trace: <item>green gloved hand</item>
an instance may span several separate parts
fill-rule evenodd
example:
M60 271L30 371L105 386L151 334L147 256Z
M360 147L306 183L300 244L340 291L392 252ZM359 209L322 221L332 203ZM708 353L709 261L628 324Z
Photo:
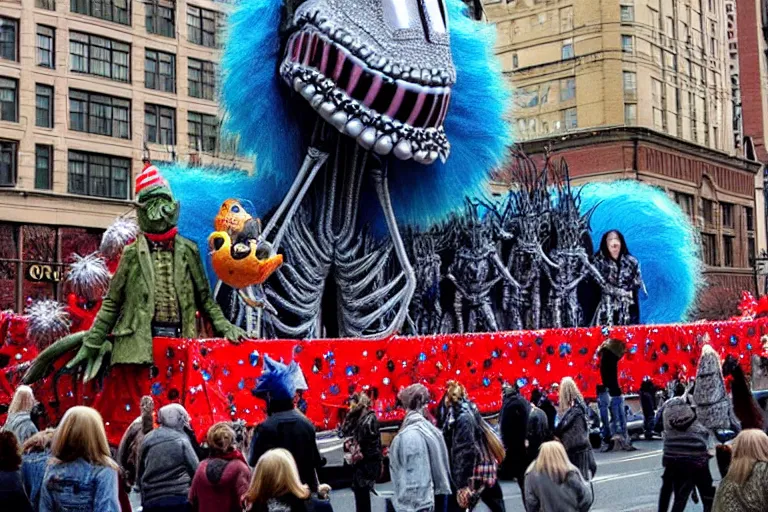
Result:
M230 323L229 325L225 327L221 330L220 335L229 341L234 344L238 344L242 341L248 338L247 333L242 329Z
M92 341L88 335L78 352L72 360L67 364L67 368L73 368L85 363L84 382L88 382L98 374L102 366L104 358L107 354L111 354L112 348L112 343L105 340L98 347L88 342Z

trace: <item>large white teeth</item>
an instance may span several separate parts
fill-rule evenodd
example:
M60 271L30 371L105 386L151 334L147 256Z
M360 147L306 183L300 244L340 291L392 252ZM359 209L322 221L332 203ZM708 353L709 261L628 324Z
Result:
M297 92L301 92L305 85L305 82L298 76L294 78L293 83L294 90Z
M411 145L409 141L405 139L401 139L397 144L394 149L394 154L398 159L405 160L410 159L412 155Z
M322 118L328 120L333 113L335 112L336 108L332 102L323 102L318 110L319 113Z
M429 160L429 152L425 150L419 150L413 155L413 159L417 162L423 164L428 164L432 162L430 161Z
M350 136L356 138L363 131L364 127L363 123L357 118L351 118L347 123L345 127L345 133Z
M376 130L371 127L367 127L357 138L358 143L365 149L371 149L376 141Z
M302 97L309 101L310 101L315 94L316 93L316 89L314 85L310 84L307 84L301 91L301 93Z
M324 99L324 96L321 94L315 94L310 101L311 106L315 109L317 110Z
M345 126L347 122L348 118L347 114L343 111L338 111L332 115L329 121L336 128L341 132Z
M377 140L373 148L376 153L380 155L387 155L392 151L393 147L393 142L390 136L384 135Z
M437 160L439 155L437 151L430 151L429 154L429 163L432 163Z

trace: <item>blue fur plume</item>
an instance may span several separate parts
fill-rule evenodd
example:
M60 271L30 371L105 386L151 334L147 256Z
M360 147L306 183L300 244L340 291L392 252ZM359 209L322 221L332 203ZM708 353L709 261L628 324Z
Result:
M272 197L281 197L287 192L304 156L301 131L309 122L297 118L295 110L296 102L305 101L300 97L290 98L291 92L279 76L278 67L282 55L279 31L281 24L283 0L248 0L237 3L237 7L228 18L226 43L222 61L222 85L221 100L225 113L225 128L239 135L239 146L243 151L255 153L258 173L256 179L260 193Z
M625 238L628 250L638 259L648 295L640 294L640 311L642 324L674 323L685 320L695 298L697 289L701 283L701 267L694 229L687 217L666 194L648 185L633 180L623 180L607 183L596 182L585 185L581 191L583 213L598 204L591 219L592 237L596 251L604 233L613 229L621 231Z
M265 355L263 372L259 378L255 390L255 394L274 400L292 400L296 391L296 373L298 368L295 362L286 365L276 361Z
M452 211L463 206L465 197L477 196L483 191L490 172L502 164L507 154L507 148L512 144L511 129L504 117L508 112L510 93L494 53L495 29L492 25L475 22L466 15L466 5L460 0L447 0L447 6L452 53L457 76L444 126L452 150L446 164L439 162L425 166L412 161L402 162L390 159L389 184L395 213L400 223L427 227L429 223L440 220Z

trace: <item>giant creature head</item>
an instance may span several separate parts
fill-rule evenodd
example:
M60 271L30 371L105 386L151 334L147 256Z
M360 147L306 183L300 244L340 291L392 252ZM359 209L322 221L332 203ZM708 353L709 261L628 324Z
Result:
M453 64L447 26L447 13L443 0L375 0L368 2L349 0L306 0L296 9L290 28L292 32L286 45L280 71L284 80L307 100L317 113L341 132L355 138L362 147L382 155L394 154L400 160L415 159L418 163L430 164L439 158L446 160L450 149L443 127L456 74Z

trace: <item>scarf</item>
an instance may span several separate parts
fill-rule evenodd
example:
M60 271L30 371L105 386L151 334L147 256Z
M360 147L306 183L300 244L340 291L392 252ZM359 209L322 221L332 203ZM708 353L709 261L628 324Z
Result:
M211 453L210 458L222 459L228 461L239 460L248 465L243 455L239 450L235 449L225 453Z
M178 227L174 227L164 233L157 234L153 233L144 233L148 240L154 243L166 243L173 240L173 239L178 233Z

